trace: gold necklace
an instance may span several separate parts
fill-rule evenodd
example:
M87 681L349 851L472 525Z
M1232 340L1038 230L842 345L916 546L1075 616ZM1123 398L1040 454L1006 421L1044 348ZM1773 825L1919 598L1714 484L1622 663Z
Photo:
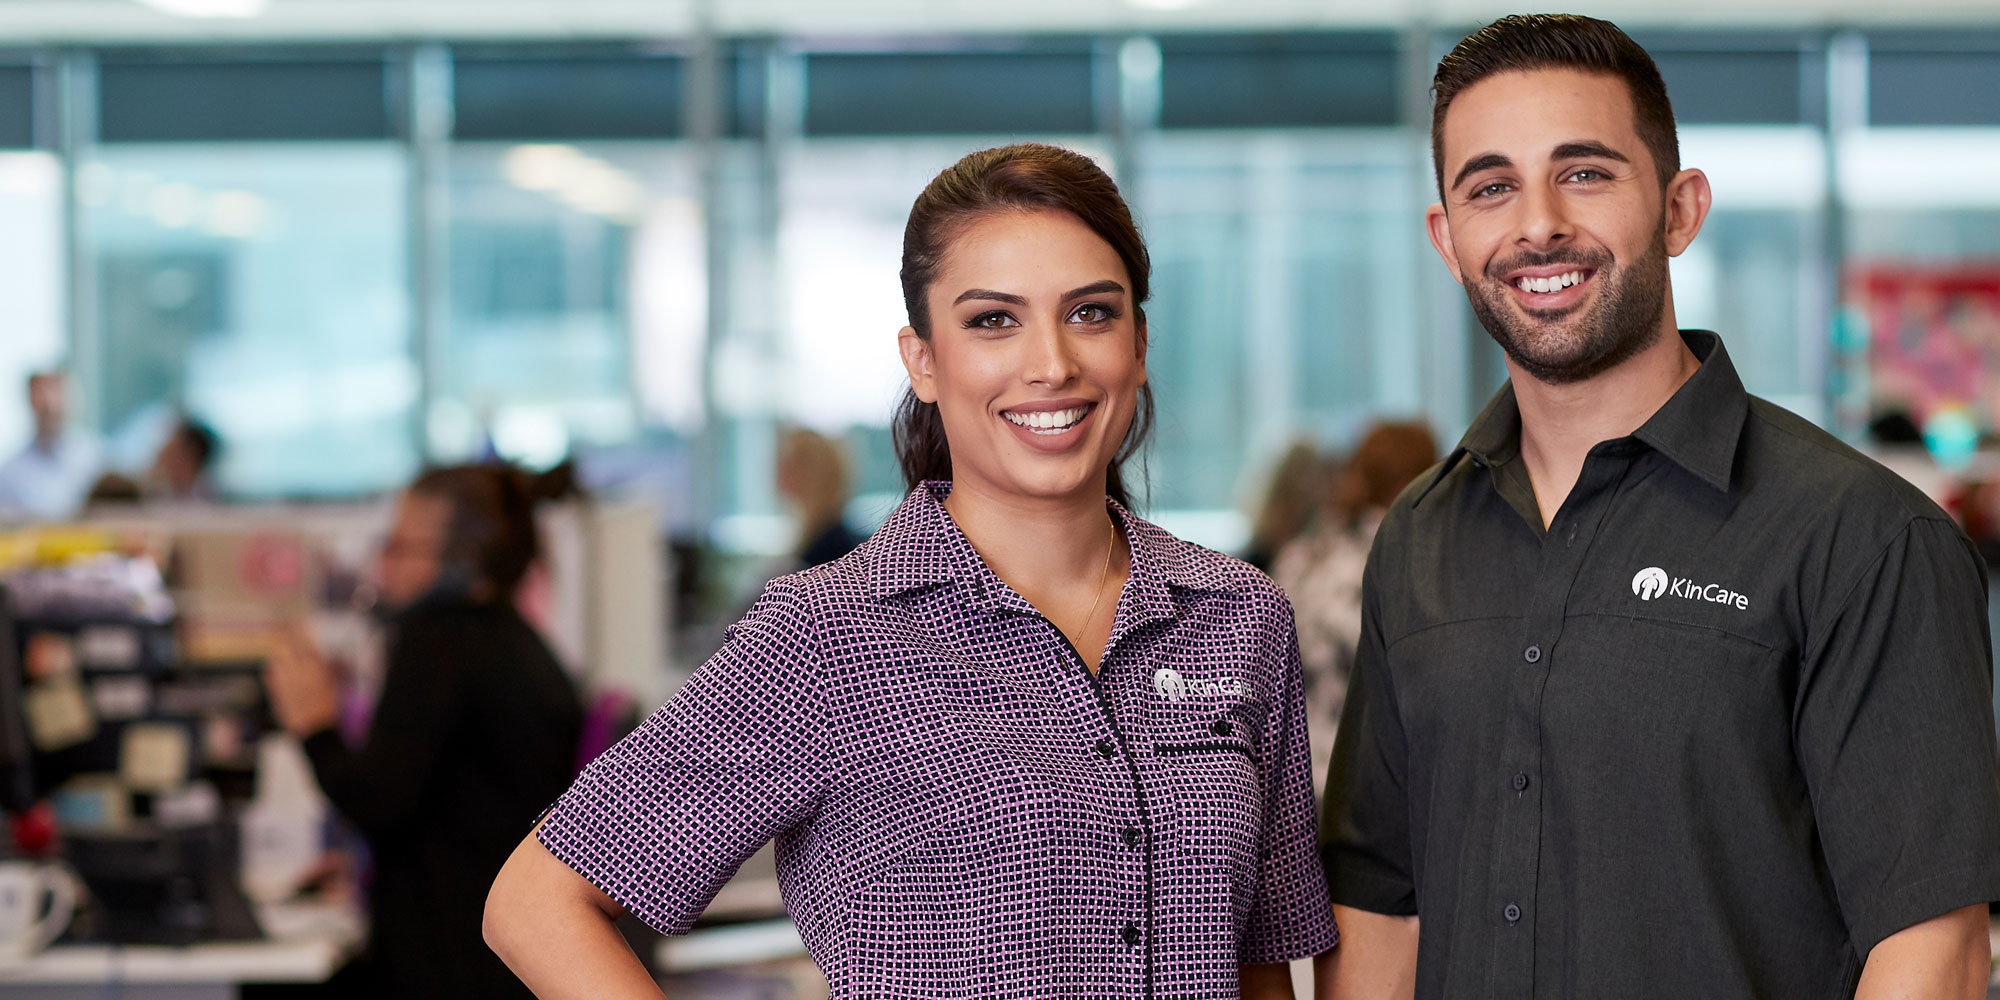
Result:
M1108 579L1108 570L1118 534L1117 528L1113 524L1113 530L1107 544L1106 554L1091 608L1085 620L1079 628L1079 637L1086 631L1094 620L1096 612L1101 603L1105 583Z

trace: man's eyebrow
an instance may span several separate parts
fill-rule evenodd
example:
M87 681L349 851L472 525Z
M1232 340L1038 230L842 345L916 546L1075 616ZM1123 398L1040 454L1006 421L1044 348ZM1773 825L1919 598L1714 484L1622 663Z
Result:
M1622 163L1630 163L1626 156L1601 142L1593 140L1574 140L1556 146L1552 152L1552 159L1559 160L1595 158L1612 160Z
M1073 289L1063 296L1064 301L1090 295L1110 293L1125 293L1125 287L1115 280L1105 279Z
M1509 158L1497 152L1491 152L1479 156L1467 162L1456 175L1450 186L1455 189L1469 176L1477 172L1495 168L1510 167L1514 164Z
M1024 307L1028 305L1027 299L1018 295L985 289L976 288L965 291L954 300L954 305L977 299L996 301Z

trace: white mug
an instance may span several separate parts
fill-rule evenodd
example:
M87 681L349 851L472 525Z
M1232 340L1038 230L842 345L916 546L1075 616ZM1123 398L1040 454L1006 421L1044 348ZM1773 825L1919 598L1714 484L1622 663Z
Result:
M78 890L75 878L64 867L21 860L0 861L0 961L21 961L46 947L67 928L76 902Z

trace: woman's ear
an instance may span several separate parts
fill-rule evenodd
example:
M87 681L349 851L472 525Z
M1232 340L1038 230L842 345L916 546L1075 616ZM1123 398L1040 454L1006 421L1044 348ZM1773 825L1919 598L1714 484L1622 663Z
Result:
M1149 378L1146 367L1146 362L1149 346L1148 328L1142 317L1136 327L1135 336L1139 369L1139 384L1144 386Z
M905 326L900 331L898 337L898 347L913 392L921 402L936 404L937 397L933 364L934 360L929 341L918 334L913 327Z

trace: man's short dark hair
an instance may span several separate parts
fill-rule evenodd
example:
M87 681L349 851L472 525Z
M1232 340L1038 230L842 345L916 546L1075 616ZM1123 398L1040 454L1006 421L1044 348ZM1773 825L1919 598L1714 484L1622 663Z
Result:
M1633 104L1636 131L1652 157L1663 189L1680 168L1675 120L1662 77L1650 55L1612 22L1573 14L1528 14L1504 16L1466 37L1438 64L1434 77L1431 140L1435 174L1441 199L1443 195L1442 125L1451 102L1467 88L1499 73L1548 69L1568 69L1617 77L1625 82Z

